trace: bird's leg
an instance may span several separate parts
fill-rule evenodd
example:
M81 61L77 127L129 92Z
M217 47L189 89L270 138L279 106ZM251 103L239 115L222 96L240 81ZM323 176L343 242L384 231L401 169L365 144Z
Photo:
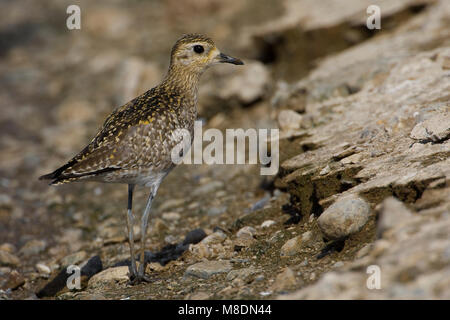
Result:
M130 258L131 262L130 275L130 279L132 278L136 278L137 274L137 270L136 266L134 248L134 217L132 211L132 204L134 185L129 183L128 188L128 199L127 220L128 236L130 248Z
M153 200L156 194L159 185L153 185L151 188L150 194L147 202L146 207L141 219L141 250L139 270L138 275L139 281L143 280L149 282L149 279L145 277L145 247L146 235L151 206Z

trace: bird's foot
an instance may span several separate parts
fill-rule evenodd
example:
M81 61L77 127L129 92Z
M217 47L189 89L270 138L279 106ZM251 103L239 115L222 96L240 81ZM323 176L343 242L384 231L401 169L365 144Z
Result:
M150 278L143 274L139 274L136 276L130 275L129 285L136 285L145 282L145 283L149 283L153 281Z

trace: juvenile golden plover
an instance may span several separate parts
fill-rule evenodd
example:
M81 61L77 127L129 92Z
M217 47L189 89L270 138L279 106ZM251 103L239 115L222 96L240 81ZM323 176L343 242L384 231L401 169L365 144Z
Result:
M165 78L160 84L113 111L107 118L99 132L85 148L67 163L53 172L39 178L52 180L50 184L54 185L77 181L95 181L128 184L128 201L127 224L131 257L130 276L132 283L146 281L144 251L147 226L152 202L163 179L175 166L171 156L171 151L179 142L172 133L177 129L188 130L191 134L192 143L194 124L197 114L197 95L200 76L208 67L217 63L229 63L242 66L243 61L221 53L210 38L197 34L189 34L180 38L172 48L169 69ZM141 245L139 271L136 266L133 234L134 218L132 211L133 192L135 185L150 187L150 194L141 221Z

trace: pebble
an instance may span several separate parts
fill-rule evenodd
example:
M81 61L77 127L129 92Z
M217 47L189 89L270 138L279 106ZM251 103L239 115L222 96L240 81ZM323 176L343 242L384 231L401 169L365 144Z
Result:
M291 256L298 254L301 250L303 248L310 245L313 239L313 234L310 230L300 235L290 239L281 247L280 254L282 257L286 257Z
M296 284L296 280L294 272L288 267L286 267L282 272L278 274L271 288L275 291L280 291L285 290L295 285Z
M264 206L268 203L271 198L270 195L268 195L258 201L254 204L252 206L250 210L251 211L255 211L264 208Z
M164 241L168 244L176 244L178 241L177 237L176 237L172 235L167 235L164 239Z
M189 246L189 250L192 254L195 257L200 260L200 259L209 258L212 256L212 252L211 251L207 245L201 242L193 245L192 244Z
M193 265L189 266L185 272L185 276L191 276L200 278L204 279L208 279L212 276L217 274L226 273L230 272L232 270L232 266L230 262L226 260L222 261L206 261L197 263Z
M226 234L221 231L217 231L213 233L204 238L201 242L202 243L206 245L218 244L223 243L226 239L227 238Z
M296 112L292 110L282 110L278 115L278 124L281 130L293 130L300 129L302 121L303 121L303 116Z
M267 220L265 221L261 224L262 229L263 228L268 228L275 224L276 224L276 222L272 220Z
M331 170L330 166L328 165L326 165L320 172L319 174L321 175L325 175L329 173Z
M16 256L13 254L6 251L0 250L0 266L5 266L16 267L20 265L20 259Z
M176 221L180 219L180 214L176 212L167 212L162 214L162 218L165 220L172 221Z
M367 222L369 218L370 210L370 206L363 199L355 197L350 197L338 200L324 211L317 220L319 227L324 235L329 239L341 239L357 232L360 231Z
M263 281L265 278L265 276L261 274L261 275L256 276L254 280L258 282Z
M47 245L45 240L31 240L26 242L24 246L20 249L19 253L26 256L33 255L37 255L44 251L45 250Z
M254 228L250 226L246 226L242 228L236 233L236 237L239 239L253 239L256 232L255 228Z
M210 216L218 216L226 212L227 208L226 206L221 206L219 207L212 207L207 210L207 215Z
M344 266L344 262L340 261L337 262L332 265L333 268L339 268Z
M128 266L121 266L119 267L109 268L100 272L100 273L96 274L89 280L88 285L89 288L100 288L107 285L112 285L118 283L126 283L129 279L129 275L128 277L129 270Z
M46 265L41 263L37 263L39 264L35 264L37 265L35 266L39 273L43 274L48 275L51 273L51 268Z
M4 243L0 245L0 251L5 251L12 254L12 252L13 254L16 250L15 246L9 243Z

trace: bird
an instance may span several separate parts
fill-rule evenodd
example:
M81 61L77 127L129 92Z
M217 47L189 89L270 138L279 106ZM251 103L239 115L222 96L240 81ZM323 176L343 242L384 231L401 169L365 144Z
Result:
M171 50L169 67L165 76L159 84L123 105L117 108L108 116L100 129L88 145L65 164L52 172L41 176L39 180L51 180L50 185L56 185L81 181L92 181L108 183L128 184L127 227L131 259L129 276L131 284L151 281L145 274L145 245L148 222L152 203L163 180L176 165L172 160L171 151L179 142L173 132L177 130L189 130L192 145L194 126L197 115L198 89L200 77L210 66L222 63L244 65L243 61L221 52L210 37L200 34L186 34L177 40ZM149 194L144 211L141 217L140 257L138 270L135 253L133 228L135 223L135 216L132 209L134 186L149 187Z

